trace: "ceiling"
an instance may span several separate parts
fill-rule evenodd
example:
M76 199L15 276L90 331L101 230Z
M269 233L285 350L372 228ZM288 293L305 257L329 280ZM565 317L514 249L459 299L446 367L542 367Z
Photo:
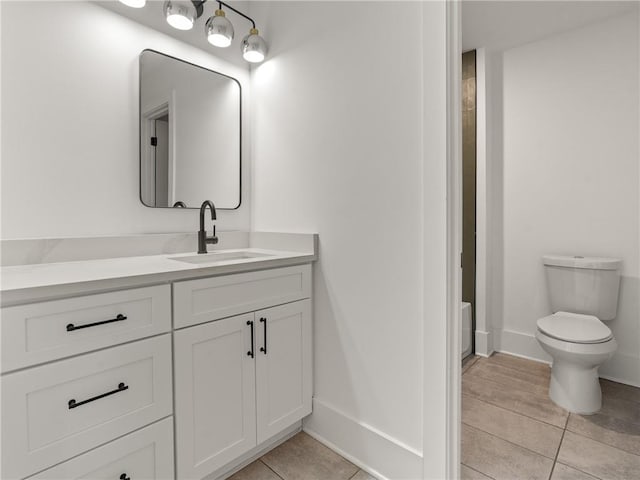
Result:
M213 54L217 57L239 66L249 68L248 64L242 57L240 50L240 43L242 39L248 32L251 25L248 21L231 11L227 11L227 18L234 24L235 35L232 45L227 48L220 48L210 45L206 39L204 30L206 21L214 12L218 4L212 0L205 2L203 15L197 20L193 29L188 31L181 31L172 27L166 22L163 12L164 0L147 0L146 6L140 9L128 7L116 0L94 1L93 3L124 16L138 23L146 26ZM230 5L248 15L248 1L228 1Z
M503 50L538 40L551 35L577 28L638 9L640 0L613 1L571 0L567 1L529 0L525 1L509 0L463 0L462 5L462 43L464 51L482 47L492 50ZM141 24L197 47L233 64L249 68L240 53L240 42L250 27L249 22L232 12L226 12L235 29L235 37L230 48L217 48L210 45L205 38L204 29L205 22L213 13L218 4L213 0L207 1L204 6L204 14L198 19L194 28L189 31L177 30L168 25L164 18L163 11L164 0L147 0L147 5L140 9L128 7L116 0L104 0L93 2L99 5ZM249 1L230 1L229 3L244 13L249 13Z
M577 28L638 9L639 1L530 1L497 1L465 0L462 4L462 39L463 51L484 47L490 50L503 50L538 40L551 35Z

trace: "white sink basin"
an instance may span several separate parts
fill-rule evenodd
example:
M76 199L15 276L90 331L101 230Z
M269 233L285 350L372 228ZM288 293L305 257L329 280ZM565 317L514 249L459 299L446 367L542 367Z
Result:
M235 260L254 259L273 256L268 254L262 253L242 251L238 251L236 252L214 252L206 254L201 254L189 256L169 257L169 259L186 263L195 264L204 264Z

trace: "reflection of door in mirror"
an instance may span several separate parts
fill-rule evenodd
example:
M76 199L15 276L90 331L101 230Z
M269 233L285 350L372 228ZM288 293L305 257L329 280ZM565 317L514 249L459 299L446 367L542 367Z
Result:
M141 133L142 137L141 150L141 175L148 180L142 184L141 198L145 205L158 207L165 207L174 203L173 180L173 162L171 133L173 130L171 114L171 100L162 102L142 113L141 118Z
M169 131L168 114L155 120L154 124L155 128L155 140L152 144L155 151L155 193L156 205L166 205L174 203L169 199L168 180L168 163L169 159L168 155L169 149Z

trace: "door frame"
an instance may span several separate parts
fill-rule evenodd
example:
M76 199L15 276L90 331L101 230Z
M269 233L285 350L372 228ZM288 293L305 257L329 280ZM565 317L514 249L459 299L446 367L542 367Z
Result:
M154 124L155 120L165 115L168 116L168 188L167 196L170 207L175 201L175 150L176 146L175 137L175 91L172 91L170 96L164 99L155 101L153 106L147 107L141 113L140 118L141 128L140 150L141 200L145 199L152 198L155 206L156 197L155 192L155 159L154 150L150 148L146 140L151 137L154 130ZM148 178L148 172L153 169L153 182L143 182L142 178ZM153 194L150 194L151 184L153 185Z
M447 267L446 303L447 341L446 355L447 371L446 402L446 479L460 479L461 421L461 294L462 275L461 264L462 240L462 134L461 95L462 79L461 66L462 50L461 27L461 1L446 1L446 21L447 133L446 177L447 207Z
M422 198L425 218L423 229L423 283L424 287L423 372L422 479L458 479L460 474L461 406L461 305L462 197L461 26L460 0L437 1L424 3L430 7L423 10L423 28L429 32L429 44L423 48L423 104L424 186Z

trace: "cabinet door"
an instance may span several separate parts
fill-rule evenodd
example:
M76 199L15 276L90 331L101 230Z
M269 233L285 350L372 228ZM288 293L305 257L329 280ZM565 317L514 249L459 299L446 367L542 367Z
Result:
M200 479L256 446L255 399L255 362L253 356L252 333L254 314L246 314L180 330L174 333L175 371L175 385L176 449L177 477L181 479Z
M257 438L260 443L311 413L312 378L311 315L309 300L304 300L260 311L255 313L257 333L256 357L257 421Z

